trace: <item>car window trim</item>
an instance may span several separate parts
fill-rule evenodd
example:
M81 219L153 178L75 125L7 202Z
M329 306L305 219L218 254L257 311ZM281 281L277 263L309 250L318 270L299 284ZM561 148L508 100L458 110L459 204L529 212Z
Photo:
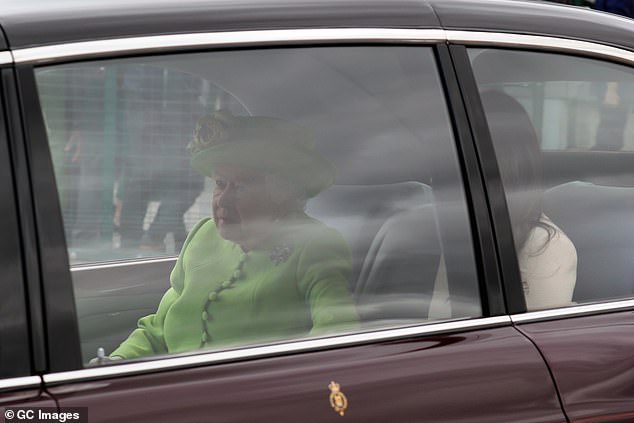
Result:
M108 269L110 268L129 267L133 266L167 262L177 262L177 256L167 256L165 257L157 258L137 259L116 261L100 262L94 262L82 264L71 265L70 272L76 272Z
M45 374L43 380L45 384L50 385L104 378L124 376L158 371L173 370L181 368L223 363L243 360L278 356L287 354L314 351L339 347L348 347L383 341L391 341L420 336L434 335L459 331L486 329L496 327L510 326L512 323L509 316L501 316L463 320L430 322L426 324L395 329L384 329L351 334L337 335L325 338L296 340L281 343L221 351L207 352L190 352L186 355L174 356L156 356L148 357L147 361L115 364L70 371Z
M55 61L86 58L120 54L181 49L185 47L197 48L204 47L228 47L315 42L323 43L334 42L407 42L414 44L424 42L446 42L451 44L492 45L507 47L524 47L571 52L613 59L631 64L634 60L634 52L626 49L589 41L584 41L551 36L517 34L506 32L489 32L434 29L350 28L311 28L305 29L260 30L159 35L135 37L126 37L89 41L65 43L18 49L8 52L0 52L0 63L40 64Z
M529 323L548 320L573 317L602 313L625 311L634 310L634 299L620 300L588 304L578 304L560 308L529 312L511 315L510 317L514 324Z
M88 380L160 371L173 370L181 368L222 363L233 361L273 356L288 353L295 353L334 347L361 345L369 342L386 341L420 335L440 334L460 330L473 330L550 320L557 318L596 314L600 312L616 312L634 309L634 300L572 306L564 308L532 312L508 316L501 316L453 322L430 323L429 325L339 336L325 339L296 341L288 343L198 354L181 357L169 357L162 360L152 356L152 361L137 363L123 363L109 366L90 368L72 371L46 374L42 376L44 383L51 385ZM0 391L40 386L40 376L23 377L0 380Z
M0 392L23 389L39 387L42 382L42 378L39 376L28 376L24 377L10 378L4 379L0 379Z
M630 64L634 63L634 52L624 49L594 42L577 40L550 36L526 35L522 34L491 32L467 31L455 31L446 31L447 41L450 43L470 45L494 45L500 47L528 47L542 49L580 53L586 56L592 56L616 59L623 61Z
M51 60L67 59L76 59L80 57L109 54L146 52L156 50L180 49L184 47L210 47L214 46L231 47L266 45L281 43L306 42L340 42L344 41L365 42L395 41L402 42L434 42L445 41L444 31L439 29L401 29L379 28L315 28L308 29L261 30L160 35L109 39L59 44L13 50L13 55L15 63L39 63Z
M9 51L1 51L0 54L0 65L6 65L14 63L14 59L12 53Z

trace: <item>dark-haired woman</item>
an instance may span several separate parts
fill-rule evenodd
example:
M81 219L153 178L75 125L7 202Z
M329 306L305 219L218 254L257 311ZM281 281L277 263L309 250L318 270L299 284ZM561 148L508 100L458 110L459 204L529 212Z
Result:
M489 91L482 94L482 100L498 161L509 210L524 292L528 310L542 309L571 305L576 280L577 254L574 245L564 232L544 214L542 204L543 191L542 180L541 152L535 130L526 111L520 103L509 95L499 91Z

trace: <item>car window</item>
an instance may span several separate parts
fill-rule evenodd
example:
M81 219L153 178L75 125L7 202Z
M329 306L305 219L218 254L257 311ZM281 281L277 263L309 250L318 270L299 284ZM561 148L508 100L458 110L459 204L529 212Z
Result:
M248 50L111 60L37 68L36 77L51 148L66 231L84 359L93 358L100 347L113 356L127 358L211 348L223 348L421 323L433 320L482 316L468 215L453 136L432 49L391 46Z
M632 263L634 224L633 206L634 190L634 72L631 67L593 59L547 53L489 49L472 49L469 53L480 92L505 190L528 310L549 308L602 300L631 298L634 294L634 269Z

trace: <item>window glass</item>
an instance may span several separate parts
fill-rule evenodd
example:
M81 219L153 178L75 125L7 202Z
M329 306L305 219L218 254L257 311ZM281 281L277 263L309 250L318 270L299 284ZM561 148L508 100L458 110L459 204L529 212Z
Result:
M634 294L634 268L631 258L634 251L634 74L632 67L591 59L557 54L491 49L471 49L470 55L497 157L505 190L528 309L542 309L600 300L631 298Z
M431 48L371 47L247 50L94 62L40 68L36 73L57 179L71 260L84 358L89 360L101 346L106 353L125 358L209 348L219 348L455 318L479 317L481 310L467 210L451 127Z
M605 151L634 151L634 83L629 70L619 65L571 56L498 50L494 54L489 50L479 58L481 50L470 50L480 86L484 89L490 84L497 89L502 88L521 103L529 115L537 133L543 150L566 151L600 150ZM534 59L544 64L544 68L535 68Z

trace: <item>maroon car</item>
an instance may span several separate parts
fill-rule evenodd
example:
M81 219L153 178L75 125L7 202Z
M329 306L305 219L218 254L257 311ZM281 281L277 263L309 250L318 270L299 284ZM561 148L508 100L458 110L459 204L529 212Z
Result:
M5 288L0 300L0 400L6 421L249 422L253 421L352 422L634 422L634 20L571 6L513 0L143 1L108 2L14 3L0 10L0 180ZM269 212L263 220L286 237L277 243L247 242L231 230L250 227L246 214L232 214L220 198L225 190L261 213L273 202L269 181L279 179L302 221L321 230L291 230ZM219 170L197 173L193 154L230 143L232 137L254 145L243 151L268 167L232 179ZM265 135L277 125L302 129L301 135ZM354 322L338 325L334 304L343 304ZM257 142L287 143L277 154ZM228 250L252 255L237 265ZM315 331L316 325L333 320L330 330Z

